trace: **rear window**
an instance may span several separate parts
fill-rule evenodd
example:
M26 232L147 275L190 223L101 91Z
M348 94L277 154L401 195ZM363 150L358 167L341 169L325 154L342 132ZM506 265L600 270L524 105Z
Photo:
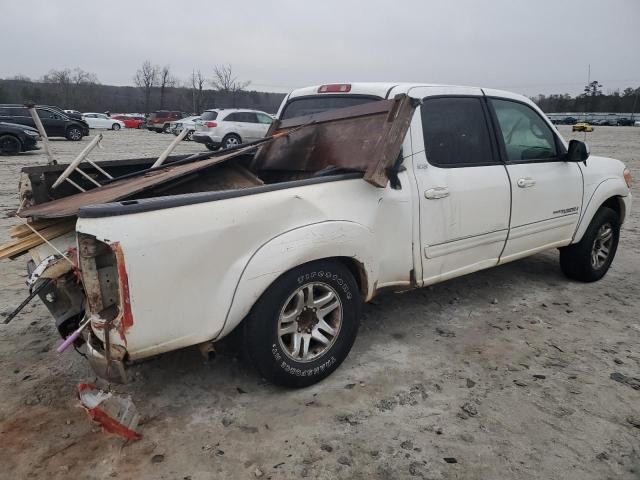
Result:
M313 114L335 109L349 107L363 104L381 100L381 98L373 96L358 96L341 95L337 96L318 96L294 98L285 106L280 118L281 120Z
M218 112L212 111L205 111L200 117L201 120L206 121L216 120L218 116Z

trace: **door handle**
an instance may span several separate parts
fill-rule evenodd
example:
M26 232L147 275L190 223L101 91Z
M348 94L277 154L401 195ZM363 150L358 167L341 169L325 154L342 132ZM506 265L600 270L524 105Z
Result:
M424 193L425 198L428 199L439 199L443 198L448 197L450 193L447 187L436 187L426 190Z
M526 188L534 186L536 183L534 179L530 177L524 177L526 178L521 178L517 180L517 183L518 187L522 188Z

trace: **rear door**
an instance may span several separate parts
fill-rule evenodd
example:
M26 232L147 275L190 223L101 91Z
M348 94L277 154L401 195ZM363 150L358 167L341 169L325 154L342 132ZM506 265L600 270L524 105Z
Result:
M48 136L64 136L65 132L66 123L60 115L50 110L41 108L37 108L37 113L41 120L46 132Z
M565 148L555 132L538 111L528 104L514 99L492 97L489 101L495 115L495 121L500 131L498 139L506 161L512 192L512 210L509 237L500 262L507 262L546 249L569 244L576 226L581 208L582 190L581 174L577 164L564 161Z
M412 121L411 134L414 167L420 204L420 237L424 284L430 284L497 264L507 239L510 208L510 190L506 169L500 158L485 99L480 89L461 87L421 87L412 89L408 93L423 100Z

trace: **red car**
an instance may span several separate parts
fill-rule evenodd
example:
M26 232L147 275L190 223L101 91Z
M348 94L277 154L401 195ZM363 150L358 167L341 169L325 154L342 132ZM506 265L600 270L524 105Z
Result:
M126 128L134 128L138 129L145 125L146 121L143 117L133 117L121 115L113 116L111 118L122 121L125 125Z

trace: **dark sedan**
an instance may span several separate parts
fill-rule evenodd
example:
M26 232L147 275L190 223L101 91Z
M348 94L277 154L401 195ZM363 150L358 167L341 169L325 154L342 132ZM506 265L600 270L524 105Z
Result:
M15 155L22 152L39 149L37 142L41 137L36 129L18 124L0 122L0 155Z

